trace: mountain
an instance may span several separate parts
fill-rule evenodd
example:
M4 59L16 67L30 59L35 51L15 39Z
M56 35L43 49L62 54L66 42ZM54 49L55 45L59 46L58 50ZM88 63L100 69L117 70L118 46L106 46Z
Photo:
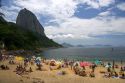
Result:
M65 43L60 44L64 47L75 47L73 45L66 43Z
M31 29L26 27L24 28L23 26L23 28L20 26L16 24L11 22L7 22L1 15L0 18L0 44L1 42L4 43L5 47L5 49L10 50L14 50L25 49L27 50L40 48L45 47L62 47L62 46L55 42L51 39L47 38L44 33L44 30L41 26L41 33L34 31L31 30L33 29L29 30ZM1 48L1 43L0 46ZM27 26L29 26L28 24ZM39 25L39 22L38 23ZM25 23L24 24L25 26ZM34 25L35 27L35 24Z
M75 47L84 47L84 45L80 45L80 44Z
M43 36L45 36L44 29L42 25L40 23L35 15L30 11L25 8L21 10L20 11L17 17L16 24L22 28L24 28L31 31L38 33Z
M3 24L7 23L5 19L4 21L4 19L1 15L0 18L0 23L4 23Z

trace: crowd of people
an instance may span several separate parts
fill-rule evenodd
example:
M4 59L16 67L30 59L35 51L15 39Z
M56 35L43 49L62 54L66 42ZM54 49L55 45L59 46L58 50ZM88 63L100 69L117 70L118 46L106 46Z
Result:
M107 68L107 71L100 71L100 74L103 74L103 77L106 78L118 78L125 79L125 73L124 75L125 69L125 67L123 66L120 67L120 71L118 72L115 71L115 69L116 68L119 68L117 64L116 66L115 64L115 68L112 66L111 63L106 64L109 66L104 65L104 63L97 64L93 62L92 64L92 62L90 63L85 62L86 63L84 66L84 62L73 61L66 60L66 59L61 61L57 61L53 59L52 60L42 59L41 57L37 57L33 56L30 58L22 58L21 61L23 64L17 63L19 64L16 64L15 56L10 56L5 58L4 59L4 60L7 59L9 60L9 64L13 65L17 65L15 69L14 72L16 72L16 74L20 75L27 74L33 72L33 70L31 66L35 65L36 66L36 70L38 70L42 71L44 66L43 64L47 65L49 66L49 70L51 71L54 70L58 70L64 68L69 68L72 72L73 70L74 74L85 77L89 76L90 77L96 77L95 70L96 72L96 67L100 66L99 65L103 67ZM7 65L3 65L3 63L0 67L0 68L4 70L8 70L10 69ZM85 71L87 71L87 68L90 68L90 72L89 73ZM46 70L45 68L44 70ZM89 65L86 65L87 64Z

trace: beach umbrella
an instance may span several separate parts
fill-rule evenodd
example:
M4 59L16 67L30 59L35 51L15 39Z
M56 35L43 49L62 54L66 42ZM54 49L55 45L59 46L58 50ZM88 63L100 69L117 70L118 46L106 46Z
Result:
M52 62L57 62L53 59L51 59Z
M35 59L41 61L41 57L38 57Z
M15 60L20 61L24 60L24 58L19 56L17 56L16 55Z
M91 66L93 64L89 62L80 62L80 65L81 67L86 66Z
M36 59L36 57L34 56L31 57L34 59Z
M49 61L52 63L56 63L56 60L52 59Z
M94 63L97 65L101 64L103 62L99 60L95 60Z
M111 68L113 66L108 64L104 67L109 68Z
M58 65L59 65L63 64L59 61L56 61L57 66Z
M78 61L74 63L73 66L77 66L76 65L80 66L80 63Z

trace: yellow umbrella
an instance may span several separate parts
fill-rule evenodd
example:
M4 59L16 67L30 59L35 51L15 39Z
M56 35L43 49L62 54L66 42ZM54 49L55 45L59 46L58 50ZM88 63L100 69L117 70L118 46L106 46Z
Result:
M17 56L16 55L15 60L20 61L24 60L24 58L19 56Z

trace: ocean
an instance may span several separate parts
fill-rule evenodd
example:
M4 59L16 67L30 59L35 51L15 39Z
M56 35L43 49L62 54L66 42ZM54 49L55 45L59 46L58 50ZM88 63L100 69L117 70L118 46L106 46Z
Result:
M96 59L107 61L115 60L116 61L125 61L125 47L71 47L67 48L64 48L50 49L43 52L42 54L44 58L51 59L64 60L62 59L74 60L83 61L81 60L87 61L98 60Z

